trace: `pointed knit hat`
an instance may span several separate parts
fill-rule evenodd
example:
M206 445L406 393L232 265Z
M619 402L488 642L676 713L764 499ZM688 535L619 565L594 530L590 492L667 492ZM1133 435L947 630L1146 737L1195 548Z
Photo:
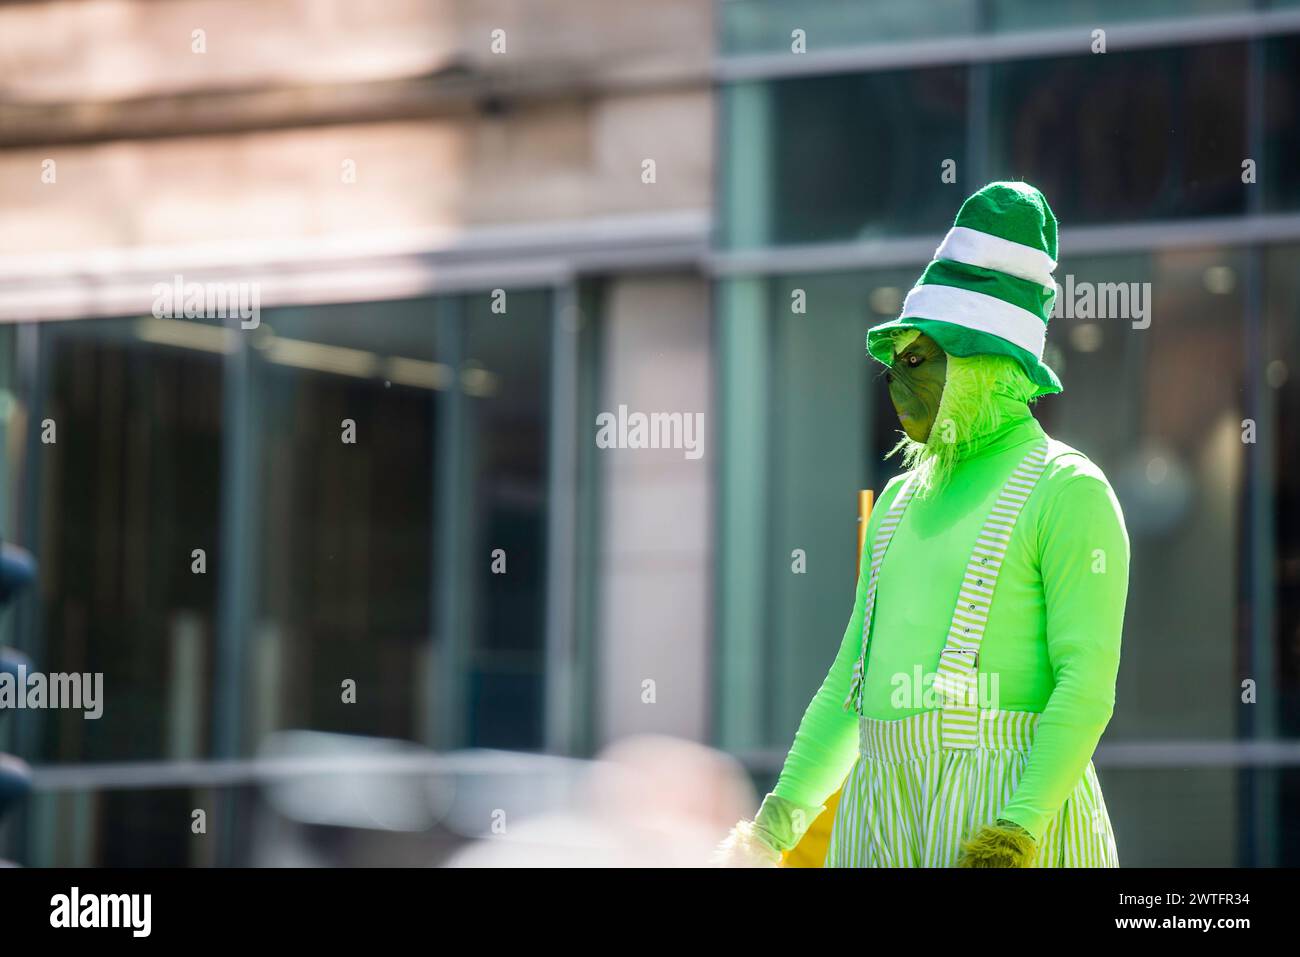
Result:
M1001 354L1015 358L1038 388L1038 396L1063 390L1056 373L1042 361L1047 325L1058 290L1052 275L1057 257L1057 220L1039 189L1020 182L994 182L967 198L926 270L905 299L900 317L869 329L867 340L868 354L888 366L894 359L893 334L898 329L916 329L926 334L950 355Z

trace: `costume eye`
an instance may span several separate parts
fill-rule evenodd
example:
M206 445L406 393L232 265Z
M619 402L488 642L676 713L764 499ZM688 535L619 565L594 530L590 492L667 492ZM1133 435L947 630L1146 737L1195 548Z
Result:
M923 360L921 356L917 354L908 355L905 360L908 365L914 368L920 365Z

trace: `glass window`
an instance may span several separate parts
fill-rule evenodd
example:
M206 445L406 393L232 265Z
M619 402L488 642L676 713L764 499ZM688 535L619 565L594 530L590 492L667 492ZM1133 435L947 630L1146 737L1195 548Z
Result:
M1300 36L1287 36L1264 40L1265 74L1265 90L1263 106L1264 140L1265 151L1259 176L1264 192L1264 205L1269 209L1295 209L1300 206L1300 178L1296 174L1300 152Z
M39 561L38 640L21 642L41 672L103 673L103 716L88 721L78 709L48 709L31 718L39 731L32 763L69 763L206 757L210 752L209 713L219 547L222 397L222 330L198 321L125 318L45 324L40 327L43 388L27 425L51 441L27 440L39 509L19 543L34 552ZM166 327L167 345L156 333Z
M724 90L725 167L723 203L723 244L736 248L817 242L862 240L884 235L938 231L950 225L960 185L944 186L941 180L946 159L961 163L965 155L966 70L960 66L915 71L812 77L730 85Z
M265 499L258 523L263 571L256 640L269 665L259 697L262 730L297 727L423 740L442 746L540 747L544 676L545 567L550 301L547 293L511 291L497 312L491 296L271 310L254 340L259 488ZM349 678L357 683L357 702L342 705L339 686Z
M26 441L6 505L18 519L9 536L35 552L41 569L34 612L22 619L14 640L46 671L104 672L104 717L89 722L69 709L24 716L32 732L0 740L35 764L180 760L230 756L214 742L230 717L238 755L260 755L274 732L297 730L407 740L435 747L539 748L543 744L552 295L522 289L501 300L488 295L266 309L256 330L224 329L213 321L133 318L48 323L22 329L39 345L34 392L4 406L11 455ZM217 805L197 803L192 790L142 787L100 791L72 787L32 797L20 829L25 863L85 865L224 863L247 861L256 848L257 789L231 788ZM175 828L163 836L157 821L184 818L198 805L207 809L222 838L204 851ZM225 613L240 622L233 651L219 643ZM238 700L231 703L219 678L236 658ZM13 382L14 335L4 335L4 385ZM231 569L250 583L241 601L229 602ZM246 479L246 492L228 486L232 453ZM231 413L234 388L247 398L248 416ZM43 419L55 430L48 445L35 438ZM506 567L492 567L499 548Z
M1250 12L1257 4L1251 0L1072 0L1068 3L1044 3L1039 0L991 0L986 4L957 0L932 0L926 3L890 0L848 6L836 0L810 0L794 5L785 0L719 0L719 47L725 55L791 52L792 30L803 29L808 51L973 35L987 31L999 33L1056 29L1077 25L1102 28L1121 23ZM1293 5L1297 0L1273 0L1276 6Z
M254 487L248 505L258 571L244 695L247 745L255 750L266 733L285 728L306 728L343 733L424 739L430 663L426 656L438 595L431 596L433 545L440 528L434 505L439 476L434 463L439 404L456 376L441 360L432 300L268 309L251 339L252 432ZM343 702L343 682L355 682L355 702Z
M773 666L778 685L773 716L778 739L791 740L799 720L834 656L854 604L859 489L879 491L898 468L896 460L884 463L883 456L897 439L897 425L880 427L890 408L882 387L884 366L866 357L866 329L896 314L912 270L891 273L781 277L771 283L774 357L769 428L773 436L772 477L773 540L767 585L775 651ZM797 289L807 296L807 314L794 313L790 307ZM806 555L806 571L794 573L795 550Z
M1075 225L1244 213L1247 187L1241 181L1242 161L1246 156L1246 44L1234 43L998 63L991 67L991 118L989 179L1024 179L1043 189L1061 222Z
M1061 260L1056 279L1062 288L1060 315L1050 321L1048 338L1065 392L1040 400L1037 413L1052 436L1085 452L1105 470L1123 507L1132 549L1124 647L1115 714L1107 738L1233 738L1237 736L1237 698L1222 676L1234 674L1238 643L1236 562L1240 545L1238 511L1243 494L1241 429L1245 322L1245 256L1238 250L1207 249ZM1127 305L1118 297L1126 286L1131 296Z
M5 330L6 394L8 539L34 553L40 570L37 585L5 616L9 642L23 649L39 674L90 674L96 702L6 715L0 741L37 766L198 759L212 756L211 716L219 572L222 450L223 356L226 333L209 323L143 317L47 323ZM183 792L157 792L145 798L126 790L103 797L85 793L34 796L16 811L10 852L33 864L186 864L187 829L159 828L159 820L188 818ZM17 368L18 338L37 343L32 367Z
M491 296L476 296L466 299L466 359L463 373L473 490L467 584L471 621L469 728L467 745L531 750L542 747L545 668L548 462L551 332L551 295L542 292L511 292L504 313L493 311ZM493 572L492 556L498 550L505 563L506 573Z
M1251 772L1226 767L1154 768L1109 767L1098 761L1098 772L1114 829L1121 867L1228 867L1243 866L1236 821L1244 811L1240 795L1242 778Z
M932 38L974 33L977 28L978 5L964 0L936 0L923 4L900 0L880 0L847 8L841 0L806 0L796 5L784 0L723 0L718 4L719 44L725 54L791 52L793 30L803 30L808 51L815 51L847 46Z
M1265 339L1260 359L1264 367L1253 372L1262 378L1258 447L1266 479L1272 486L1265 491L1272 506L1265 520L1272 538L1261 561L1256 563L1258 601L1274 600L1271 647L1280 666L1277 693L1281 705L1277 717L1279 735L1300 738L1300 246L1292 245L1269 250L1266 258ZM1294 851L1300 856L1300 841Z
M897 314L903 294L915 277L913 269L885 272L732 280L722 283L721 410L723 416L719 615L721 632L720 743L731 748L785 748L837 649L853 605L859 489L880 489L896 467L880 460L896 437L887 427L879 365L866 358L865 338L868 327Z
M1187 19L1202 16L1249 11L1255 6L1253 0L1072 0L1068 3L1043 3L1036 0L991 0L991 27L997 31L1012 31L1060 27L1075 24L1104 28L1116 23L1172 18Z

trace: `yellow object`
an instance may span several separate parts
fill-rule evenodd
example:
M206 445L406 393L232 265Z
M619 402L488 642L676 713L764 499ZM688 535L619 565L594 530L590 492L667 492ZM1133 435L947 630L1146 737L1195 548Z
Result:
M781 867L817 868L822 867L826 856L831 832L841 794L842 787L826 801L825 809L814 821L794 848L782 854ZM873 491L862 489L859 493L858 544L858 571L855 582L861 571L860 564L865 542L869 518L873 503Z
M810 868L822 868L828 850L830 834L836 814L836 810L842 792L838 789L826 802L825 810L817 817L794 848L782 854L781 867Z
M862 555L865 545L869 519L873 503L873 492L869 490L859 490L859 507L857 549L857 563L855 567L855 583L861 572L860 564Z

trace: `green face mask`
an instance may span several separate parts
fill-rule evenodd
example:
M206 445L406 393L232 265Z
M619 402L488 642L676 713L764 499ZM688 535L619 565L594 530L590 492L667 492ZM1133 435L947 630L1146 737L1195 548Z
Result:
M928 336L920 333L896 357L886 375L890 397L903 429L909 438L920 443L926 442L935 422L947 375L947 354Z
M944 486L970 440L989 434L1003 423L1009 415L1018 415L1017 406L1031 401L1037 394L1037 387L1017 361L1005 355L979 354L967 357L949 356L931 339L915 329L901 333L895 343L895 361L887 373L890 395L905 434L886 457L902 452L904 467L919 472L915 494L923 498Z

